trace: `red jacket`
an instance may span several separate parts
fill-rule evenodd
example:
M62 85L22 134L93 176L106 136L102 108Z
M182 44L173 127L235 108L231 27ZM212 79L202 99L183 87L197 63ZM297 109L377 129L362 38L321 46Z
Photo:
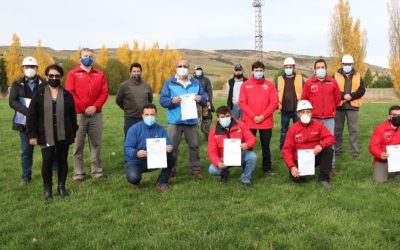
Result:
M380 161L381 162L385 162L388 160L382 160L381 158L381 154L386 151L386 146L389 145L399 145L400 143L400 130L394 130L389 120L387 120L379 125L375 128L370 141L369 148L370 153L374 156L374 162Z
M251 129L269 129L273 128L274 124L273 119L273 114L276 109L278 105L278 96L275 87L273 83L263 78L259 80L251 76L249 80L245 81L240 88L239 101L238 103L241 110L242 110L243 116L242 121ZM265 117L264 122L257 124L254 121L254 117L262 115Z
M224 133L220 124L217 122L215 127L210 131L208 138L208 155L211 163L217 166L220 161L221 157L223 157L223 153L224 139L228 138L227 134ZM249 149L253 148L256 143L256 138L251 132L247 126L242 122L233 118L232 117L229 138L234 139L241 139L242 143L247 143Z
M312 104L313 108L313 118L325 119L328 118L335 118L336 108L340 105L341 101L341 95L339 87L335 79L328 76L326 76L325 80L321 82L315 75L307 81L303 87L302 95L301 100L308 100Z
M96 106L98 114L100 113L104 104L108 97L108 85L107 80L104 74L100 71L92 68L89 73L79 66L69 72L67 76L65 84L65 88L73 95L75 103L76 111L78 113L84 113L86 108L90 106Z
M323 148L332 146L335 142L335 138L329 130L325 126L323 123L313 120L307 125L299 121L292 125L289 129L287 133L284 145L282 149L282 154L285 162L288 168L295 166L295 161L298 159L297 150L314 149L318 144Z

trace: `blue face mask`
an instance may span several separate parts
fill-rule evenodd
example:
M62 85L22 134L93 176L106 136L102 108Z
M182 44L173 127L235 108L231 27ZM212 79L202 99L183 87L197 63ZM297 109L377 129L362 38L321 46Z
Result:
M326 77L326 70L324 69L318 69L317 68L316 73L317 78L322 79Z
M350 73L352 70L352 66L343 66L343 71L346 73Z
M81 58L80 63L81 61L81 64L87 67L91 66L93 62L93 59L88 57L84 58Z
M219 121L220 125L225 128L229 127L229 126L231 122L231 117L223 117L225 118L220 118Z
M155 116L149 115L150 116L145 116L143 120L144 122L147 126L151 126L156 123L156 119Z
M290 76L293 75L293 69L291 69L287 68L286 70L285 68L285 74L286 76Z
M264 75L264 73L262 72L255 72L253 73L254 77L254 78L258 79L262 79Z

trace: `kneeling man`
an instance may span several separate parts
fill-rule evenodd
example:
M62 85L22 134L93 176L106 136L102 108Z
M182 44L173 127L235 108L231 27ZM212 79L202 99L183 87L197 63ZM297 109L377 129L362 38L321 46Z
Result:
M146 139L153 138L166 138L167 168L163 168L157 182L157 188L162 192L168 191L168 180L175 160L172 154L173 149L165 129L160 125L156 123L157 109L154 104L148 104L144 106L142 116L143 120L129 128L125 142L124 149L125 168L128 182L132 184L132 190L137 192L140 188L139 184L141 179L142 173L153 171L157 169L149 169L147 165L147 152Z
M330 188L331 186L329 182L330 178L329 174L332 166L333 151L330 147L335 143L335 139L331 132L319 121L311 120L312 114L312 106L310 102L306 100L301 100L297 106L297 113L300 119L289 128L282 151L283 158L289 170L289 176L292 181L297 182L305 181L305 177L301 175L298 169L298 150L314 149L315 165L320 167L319 181L321 186L325 188Z
M247 126L242 122L233 118L232 118L230 109L226 106L221 106L216 110L217 118L217 123L210 133L208 139L208 154L211 164L209 167L209 174L216 176L221 176L221 182L227 182L229 175L229 168L233 167L224 165L224 139L241 139L240 149L241 147L241 163L244 170L240 179L242 183L249 187L252 187L251 177L252 173L256 166L257 156L251 149L256 145L256 139Z

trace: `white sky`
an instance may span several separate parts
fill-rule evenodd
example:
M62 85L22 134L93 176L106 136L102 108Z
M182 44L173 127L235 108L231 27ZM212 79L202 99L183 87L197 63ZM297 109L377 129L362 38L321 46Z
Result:
M1 0L0 9L0 45L10 45L13 32L19 34L22 46L35 46L40 38L43 46L59 49L76 49L80 46L99 48L103 43L108 47L116 47L126 42L132 44L134 39L150 45L157 40L162 48L167 44L173 48L206 49L254 49L254 10L251 0L140 0L85 0L66 0L62 1L48 0ZM328 56L329 26L332 11L338 0L266 0L263 9L263 24L264 50L319 56ZM367 62L386 67L389 47L388 40L388 27L387 0L350 0L351 14L354 18L360 18L362 27L368 31Z

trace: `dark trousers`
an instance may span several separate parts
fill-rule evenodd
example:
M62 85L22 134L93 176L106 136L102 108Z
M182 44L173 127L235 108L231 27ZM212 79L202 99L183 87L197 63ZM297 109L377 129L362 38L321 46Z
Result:
M271 155L270 148L270 142L272 135L272 129L259 129L260 138L261 142L263 159L262 158L263 170L264 172L268 172L272 171ZM250 129L252 133L256 136L257 132L257 129Z
M201 122L201 130L204 134L205 136L205 140L208 141L208 137L210 129L211 123L212 123L212 119L208 119L210 118L205 119L203 118Z
M319 166L320 172L318 180L321 181L329 181L330 177L329 175L332 165L333 154L333 150L330 146L329 148L324 148L317 156L316 154L315 162L315 166ZM294 177L289 170L289 177L292 181L297 183L305 181L305 177L303 176L298 177ZM298 166L298 162L296 160L295 162L296 166Z
M58 165L58 186L65 186L68 170L68 164L67 159L68 155L69 145L58 145L56 146L46 147L41 149L42 155L42 176L45 189L51 190L52 184L52 172L53 162L56 161Z
M124 120L124 129L125 139L129 128L135 124L143 120L141 119L143 118L135 118L125 117Z
M139 162L127 162L125 163L125 167L127 179L128 182L136 185L140 183L142 176L142 174L146 172L150 172L158 170L159 169L148 169L147 166L147 158L145 158ZM158 179L158 183L165 184L167 185L170 174L175 162L175 159L172 153L168 153L167 156L167 168L163 168L161 169L161 173Z
M281 115L281 126L280 145L280 149L284 148L283 147L287 132L289 127L290 121L292 118L293 124L298 121L298 116L296 112L282 112Z

